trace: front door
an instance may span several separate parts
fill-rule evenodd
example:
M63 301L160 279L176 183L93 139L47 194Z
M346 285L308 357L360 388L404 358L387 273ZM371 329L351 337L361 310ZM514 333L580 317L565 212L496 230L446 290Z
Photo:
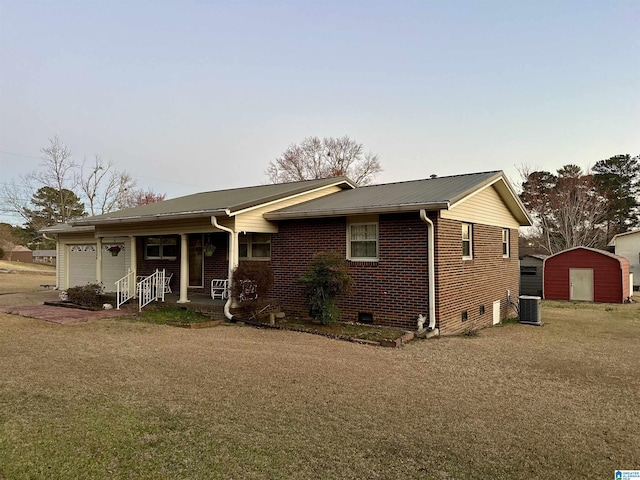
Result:
M594 290L593 285L593 269L577 268L569 270L570 294L570 300L575 301L588 301L592 302L594 298L593 293Z
M189 234L189 287L203 287L203 234Z

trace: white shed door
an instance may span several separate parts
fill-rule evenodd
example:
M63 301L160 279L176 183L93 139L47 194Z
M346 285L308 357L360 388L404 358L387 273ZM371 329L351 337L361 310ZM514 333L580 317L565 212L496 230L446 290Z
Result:
M68 276L68 287L72 287L96 282L96 271L97 253L95 244L88 245L69 245Z
M581 301L593 301L594 296L593 269L575 268L577 269L569 269L570 293L570 300Z

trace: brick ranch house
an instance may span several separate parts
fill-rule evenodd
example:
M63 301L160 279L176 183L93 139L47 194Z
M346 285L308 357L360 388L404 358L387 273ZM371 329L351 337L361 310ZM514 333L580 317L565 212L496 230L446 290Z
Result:
M146 276L159 267L173 274L172 289L179 292L179 303L189 303L189 295L198 292L206 293L212 279L229 278L240 261L268 261L275 275L270 297L279 300L286 313L305 316L308 311L299 278L317 252L332 250L344 255L355 283L351 292L337 299L343 321L367 320L377 324L415 329L421 315L443 335L493 325L510 314L509 300L516 301L519 287L518 227L530 225L529 216L502 171L494 171L354 188L352 182L344 177L200 193L102 215L78 219L69 224L50 227L46 231L57 234L57 286L62 289L92 281L102 282L107 288L129 271Z

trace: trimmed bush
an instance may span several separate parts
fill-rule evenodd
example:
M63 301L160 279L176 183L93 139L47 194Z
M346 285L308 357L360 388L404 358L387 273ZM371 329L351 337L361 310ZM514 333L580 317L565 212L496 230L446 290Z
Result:
M103 304L105 303L105 297L102 295L103 291L103 285L96 283L88 284L67 289L67 295L68 301L80 306L95 309L101 309Z
M299 280L305 284L310 316L325 325L329 324L338 319L340 314L339 310L334 303L335 298L340 292L347 293L354 282L348 272L348 265L342 256L336 252L321 252L316 254L306 273L301 276Z

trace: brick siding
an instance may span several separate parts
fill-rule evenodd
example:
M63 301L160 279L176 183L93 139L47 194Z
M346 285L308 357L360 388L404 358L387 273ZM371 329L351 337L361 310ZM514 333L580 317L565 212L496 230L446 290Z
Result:
M518 301L518 231L511 230L510 240L511 254L509 259L502 258L502 228L474 224L473 235L474 260L462 261L461 227L458 221L440 219L431 214L436 227L436 316L442 334L456 334L469 327L480 328L492 324L493 301L501 299L501 318L508 314L505 290L510 289L512 300ZM357 321L359 312L371 313L376 324L415 329L418 314L428 315L427 228L416 213L379 215L379 260L375 262L349 262L349 270L355 282L351 293L339 296L336 302L341 311L342 321ZM273 236L271 260L275 280L271 295L279 301L288 314L306 316L308 312L303 287L297 282L316 252L332 250L346 257L346 218L338 218L284 221L279 223L279 233ZM466 309L469 320L462 322L461 316ZM480 314L480 305L484 305L485 314Z

